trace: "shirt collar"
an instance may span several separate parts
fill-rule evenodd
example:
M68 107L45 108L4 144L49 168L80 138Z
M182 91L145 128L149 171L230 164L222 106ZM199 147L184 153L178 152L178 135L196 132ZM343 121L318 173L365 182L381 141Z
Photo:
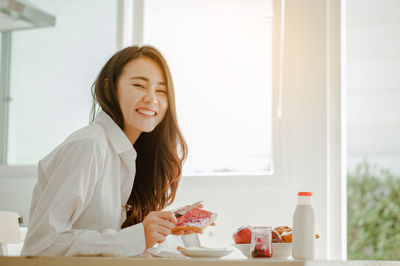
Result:
M94 121L97 123L101 124L104 128L107 136L116 152L119 154L126 152L130 150L133 150L136 156L136 153L132 145L127 137L121 129L114 121L109 115L102 110L100 110L100 111L96 116Z

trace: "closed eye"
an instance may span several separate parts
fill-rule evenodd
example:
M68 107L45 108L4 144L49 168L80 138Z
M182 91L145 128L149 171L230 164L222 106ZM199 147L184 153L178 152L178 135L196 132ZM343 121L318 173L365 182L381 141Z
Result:
M163 94L167 95L167 91L163 90L157 90L157 92Z
M134 87L141 88L141 89L146 88L141 84L133 84Z

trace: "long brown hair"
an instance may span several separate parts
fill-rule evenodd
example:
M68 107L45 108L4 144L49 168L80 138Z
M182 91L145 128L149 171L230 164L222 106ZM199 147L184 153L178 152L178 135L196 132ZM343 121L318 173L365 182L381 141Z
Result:
M133 188L127 203L130 207L127 211L127 218L120 228L122 228L142 222L149 212L160 210L172 203L175 197L182 171L182 165L187 155L187 145L178 126L175 103L174 89L170 71L168 66L165 60L159 51L152 47L148 46L130 46L118 52L110 58L101 71L92 88L93 103L92 108L92 121L94 120L97 105L112 118L123 131L124 127L124 119L117 98L117 86L119 78L125 65L131 61L141 57L147 57L157 63L162 70L166 82L168 97L168 107L165 116L158 126L151 132L143 132L135 142L134 147L137 153L136 166L136 173Z

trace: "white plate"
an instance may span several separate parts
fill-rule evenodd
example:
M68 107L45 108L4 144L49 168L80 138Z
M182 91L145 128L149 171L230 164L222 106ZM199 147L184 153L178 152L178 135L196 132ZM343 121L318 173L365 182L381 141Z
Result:
M229 254L233 251L232 249L222 248L212 248L194 247L190 247L192 248L187 248L179 250L183 255L190 257L208 257L219 258L225 256Z

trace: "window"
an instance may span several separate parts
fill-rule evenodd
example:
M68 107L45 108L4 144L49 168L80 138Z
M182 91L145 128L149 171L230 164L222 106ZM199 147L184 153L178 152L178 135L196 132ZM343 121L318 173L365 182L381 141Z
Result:
M144 4L143 39L144 43L153 45L161 50L170 66L175 86L178 117L181 128L189 146L189 155L184 167L184 174L192 173L254 171L272 171L271 144L272 95L271 88L272 1L259 0L245 1L219 0L195 0L191 1L179 0L164 1L160 0L146 0Z
M91 99L90 88L103 64L116 51L117 25L117 4L113 1L86 1L36 0L30 2L56 17L56 23L54 27L23 30L12 32L10 95L11 99L9 113L8 152L8 164L34 164L58 145L72 132L88 124L91 105Z
M399 206L400 196L398 190L400 183L400 84L399 70L400 66L400 55L399 51L400 41L400 2L391 0L376 1L366 0L347 1L347 23L345 24L347 32L346 52L347 56L346 70L348 89L348 124L348 144L347 148L348 160L348 233L348 259L400 260L400 245L398 240L400 227L398 221Z

